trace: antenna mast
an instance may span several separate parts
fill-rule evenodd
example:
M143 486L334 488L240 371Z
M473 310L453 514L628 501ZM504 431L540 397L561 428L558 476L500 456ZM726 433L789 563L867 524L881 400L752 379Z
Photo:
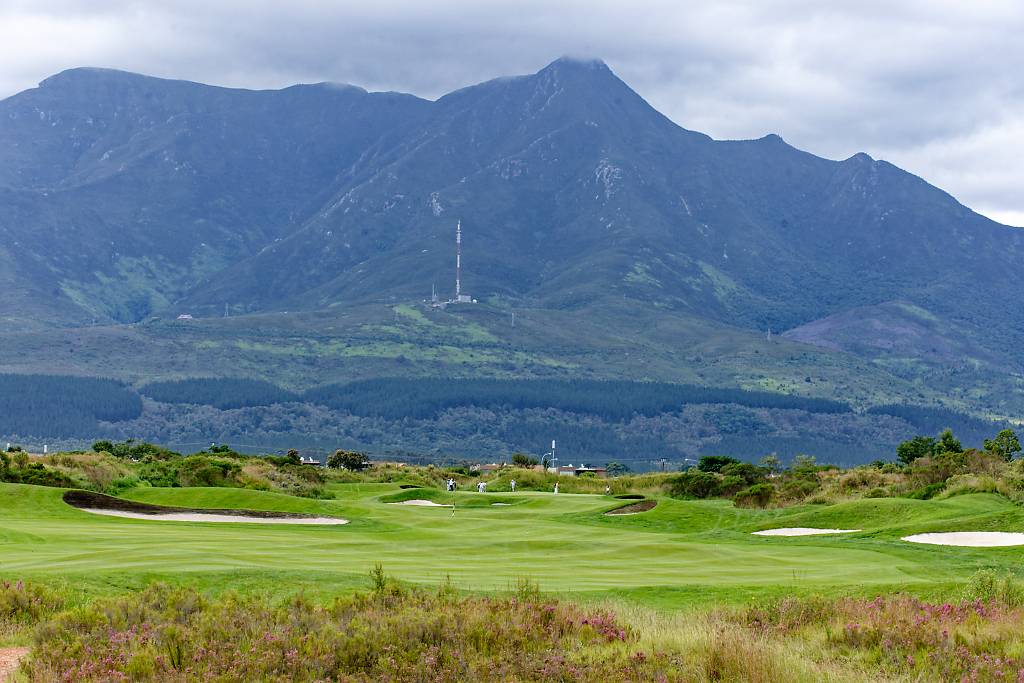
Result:
M461 220L457 221L456 244L456 271L455 294L455 300L458 302L461 294Z

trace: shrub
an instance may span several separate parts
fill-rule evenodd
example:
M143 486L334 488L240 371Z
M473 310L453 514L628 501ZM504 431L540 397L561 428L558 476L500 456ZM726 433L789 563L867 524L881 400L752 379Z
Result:
M714 474L696 469L691 469L678 475L669 481L669 494L675 497L704 499L718 494L719 488L719 478Z
M783 482L778 490L779 497L784 500L793 501L802 500L810 496L820 488L817 478L811 479L797 478L799 479L789 479Z
M181 461L177 469L177 484L184 487L203 486L209 487L240 486L239 476L241 472L241 465L234 460L198 455L194 455L185 458Z
M737 493L734 498L734 504L738 507L751 507L764 508L770 503L776 491L772 485L765 483L759 483L753 485L746 489Z
M747 482L742 477L731 475L721 477L718 485L716 495L725 496L732 496L747 486Z
M63 598L55 592L40 584L22 581L12 582L0 580L0 636L8 635L25 627L33 626L44 618L63 608L64 604Z
M733 464L739 464L740 461L730 456L719 455L701 456L698 463L697 469L703 472L716 473L720 473L725 466Z
M973 574L964 590L964 600L994 603L1014 607L1024 605L1024 589L1016 579L1009 572L1000 578L993 570L981 570Z
M962 474L951 477L945 484L941 497L945 498L972 493L998 493L1009 497L1012 493L1006 483L986 475Z
M913 499L926 500L930 499L945 489L946 485L944 481L941 481L927 485L911 492L905 497Z

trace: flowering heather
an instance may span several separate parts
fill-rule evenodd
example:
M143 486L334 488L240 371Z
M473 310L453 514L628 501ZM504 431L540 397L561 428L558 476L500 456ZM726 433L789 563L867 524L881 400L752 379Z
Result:
M544 680L575 681L657 680L666 663L658 658L632 657L627 645L634 637L606 611L581 609L570 604L521 597L459 598L445 592L406 591L390 584L372 593L341 599L328 606L314 605L300 596L276 605L231 594L212 601L191 590L157 585L136 596L101 601L64 614L39 628L31 657L23 666L32 681L366 681L370 680L438 682Z
M63 607L64 602L62 597L42 585L20 581L15 582L0 580L0 636L11 633L33 624L57 611Z
M856 662L866 670L897 679L979 682L984 681L1024 681L1024 639L1019 629L1024 610L996 601L973 600L940 604L924 602L905 594L872 599L842 599L833 601L788 598L768 607L750 608L731 618L767 637L784 637L824 641L822 659L838 659Z

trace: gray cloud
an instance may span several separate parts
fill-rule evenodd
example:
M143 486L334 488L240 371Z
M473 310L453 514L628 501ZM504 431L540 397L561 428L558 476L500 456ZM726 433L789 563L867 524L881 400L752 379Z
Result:
M1024 64L1024 6L1016 0L920 0L823 3L818 0L722 0L714 2L570 0L560 1L379 0L372 2L293 0L165 0L0 0L0 97L15 93L64 68L83 65L104 66L225 85L260 88L327 80L435 97L462 86L501 75L532 72L560 54L601 57L645 98L679 124L721 138L749 138L775 131L797 147L839 159L861 150L893 162L946 189L973 208L1007 222L1024 225L1024 80L1017 65Z

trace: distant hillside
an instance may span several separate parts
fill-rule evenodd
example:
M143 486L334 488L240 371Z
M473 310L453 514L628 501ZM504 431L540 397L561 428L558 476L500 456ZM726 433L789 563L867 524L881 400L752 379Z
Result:
M534 74L493 80L433 100L331 84L301 85L274 91L237 90L100 69L71 69L0 103L0 370L105 376L141 384L187 377L244 377L302 391L319 385L392 377L642 380L774 392L856 405L916 404L1002 418L1024 415L1024 310L1016 302L1024 286L1024 232L988 221L921 179L864 153L836 162L795 149L774 134L748 141L717 141L668 121L599 61L560 59ZM437 312L422 304L434 285L444 299L452 295L454 224L463 222L464 285L481 303Z

